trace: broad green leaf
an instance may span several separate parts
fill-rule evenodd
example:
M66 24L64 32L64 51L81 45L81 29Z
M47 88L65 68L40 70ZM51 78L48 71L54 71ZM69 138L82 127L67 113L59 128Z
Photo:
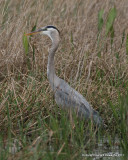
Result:
M103 19L103 15L104 11L105 10L101 9L98 14L98 31L100 32L103 26L103 21L104 23Z
M25 54L28 55L29 47L29 43L28 42L27 35L26 37L24 33L23 38L23 46L25 50Z
M111 32L115 18L116 18L116 8L114 8L116 7L112 8L109 12L106 25L106 34L107 36L109 32Z

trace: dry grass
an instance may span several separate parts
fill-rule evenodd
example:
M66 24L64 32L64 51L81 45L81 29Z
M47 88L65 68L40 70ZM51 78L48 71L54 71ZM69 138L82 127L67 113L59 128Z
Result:
M37 115L41 112L44 118L48 116L49 112L53 110L54 102L52 94L46 75L46 70L48 53L47 50L51 42L47 37L39 36L32 37L30 41L29 53L26 57L22 41L24 32L30 32L36 23L38 28L51 24L56 26L61 31L61 43L55 58L56 64L56 72L58 76L66 80L73 87L85 96L89 102L93 105L95 109L99 111L106 124L113 121L111 108L107 105L110 100L113 104L117 104L117 97L119 92L123 95L125 94L128 83L128 56L126 53L126 35L122 46L121 43L124 30L127 35L128 18L128 4L127 0L119 1L112 1L108 0L104 1L96 0L91 1L87 0L79 0L81 1L73 0L53 0L44 1L38 0L6 1L2 0L0 3L0 18L1 22L0 33L0 108L0 130L8 132L8 126L11 126L11 131L14 136L21 131L17 125L19 119L24 126L31 118L31 122L27 127L27 133L34 131L38 122ZM105 28L108 12L114 5L117 10L117 14L114 25L115 34L114 37L114 42L111 49L110 37L104 38L105 34ZM104 24L99 44L100 52L101 54L99 58L98 54L99 52L97 40L98 31L97 27L98 19L97 20L98 12L102 9L104 9ZM35 56L33 61L33 45L35 48ZM30 65L28 68L28 57ZM61 152L61 147L58 153Z

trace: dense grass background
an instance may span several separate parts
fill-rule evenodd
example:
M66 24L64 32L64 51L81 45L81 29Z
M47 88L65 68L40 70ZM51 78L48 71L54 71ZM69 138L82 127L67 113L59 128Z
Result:
M128 4L127 0L119 1L113 1L109 0L105 1L92 0L94 1L84 0L53 0L25 0L19 1L1 0L0 3L0 153L0 159L82 159L82 152L89 151L96 147L97 141L99 141L104 134L109 140L109 146L113 145L113 137L118 137L120 141L119 146L122 147L124 154L128 149L128 144L127 140L128 136L128 50ZM97 133L94 127L90 124L86 124L78 119L75 115L67 115L67 112L61 110L55 103L53 95L47 79L46 72L48 53L48 49L51 43L47 37L38 35L27 39L23 34L50 24L54 25L61 31L61 42L55 58L56 72L58 76L62 78L83 95L92 105L99 112L107 127L101 131Z

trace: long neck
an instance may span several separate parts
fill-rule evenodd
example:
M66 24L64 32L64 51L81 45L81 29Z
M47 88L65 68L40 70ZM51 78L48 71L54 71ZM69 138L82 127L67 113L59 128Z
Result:
M58 40L54 41L56 40L52 40L52 45L49 51L48 61L47 70L47 76L51 86L54 91L54 87L56 82L57 77L55 73L54 59L55 53L58 47L59 43L59 38Z

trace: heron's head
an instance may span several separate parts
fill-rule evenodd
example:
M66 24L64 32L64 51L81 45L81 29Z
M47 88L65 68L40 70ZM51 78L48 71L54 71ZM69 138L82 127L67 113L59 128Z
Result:
M39 33L45 35L49 36L53 42L54 36L55 38L59 37L60 32L59 31L55 26L48 25L50 26L46 26L35 31L25 34L26 35L31 35Z

